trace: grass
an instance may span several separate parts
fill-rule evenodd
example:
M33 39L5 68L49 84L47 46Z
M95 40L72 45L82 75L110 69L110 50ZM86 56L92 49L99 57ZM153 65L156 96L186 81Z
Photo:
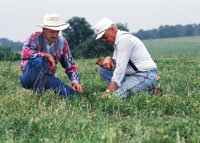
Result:
M144 93L139 93L128 97L122 100L105 98L106 99L97 99L105 90L107 86L106 82L98 75L98 68L95 64L95 59L80 59L76 61L80 75L80 82L84 89L84 93L79 95L71 100L59 100L58 97L53 95L52 91L46 92L43 96L39 98L30 90L26 90L21 87L19 79L21 73L19 67L21 61L11 62L0 62L0 138L0 142L64 142L92 142L103 142L108 143L123 142L140 142L144 143L149 142L154 143L158 142L167 143L180 143L189 142L196 143L200 142L200 89L199 91L200 84L199 80L200 70L200 37L184 37L186 38L163 39L144 41L148 48L158 67L158 72L161 79L159 85L163 90L163 96L148 96ZM69 84L70 82L59 64L56 76L65 82ZM195 38L199 39L194 42Z

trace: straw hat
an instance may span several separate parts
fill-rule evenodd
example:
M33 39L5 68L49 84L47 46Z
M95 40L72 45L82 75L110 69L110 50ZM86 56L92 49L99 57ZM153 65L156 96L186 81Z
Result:
M61 23L60 21L60 17L56 14L45 14L43 22L43 25L36 25L36 26L45 28L55 30L63 30L69 27L69 24L67 23Z

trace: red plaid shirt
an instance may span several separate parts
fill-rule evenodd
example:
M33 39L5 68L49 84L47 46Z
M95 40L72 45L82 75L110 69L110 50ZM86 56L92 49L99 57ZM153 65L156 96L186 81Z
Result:
M79 74L77 71L77 69L70 51L70 49L67 41L63 39L64 41L64 45L59 45L59 47L54 48L54 57L56 64L59 62L60 62L62 66L65 70L65 72L68 76L72 83L78 83L79 78ZM42 45L40 45L39 38L41 38L41 36L44 36L44 32L37 32L28 37L27 41L25 41L23 48L22 55L22 59L27 59L21 61L21 71L25 73L27 61L31 60L27 58L33 57L36 53L38 57L39 56L43 57L45 52L44 51L42 47ZM48 44L48 43L45 37L44 44ZM56 41L60 40L61 39L57 39ZM56 46L56 44L53 45ZM53 75L55 73L54 71ZM57 37L60 38L62 37ZM49 65L50 67L50 62Z

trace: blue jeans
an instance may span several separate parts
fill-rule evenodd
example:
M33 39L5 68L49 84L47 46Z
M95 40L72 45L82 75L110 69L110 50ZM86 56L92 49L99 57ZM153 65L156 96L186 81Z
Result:
M26 70L20 78L21 86L27 89L33 89L34 92L41 93L47 90L48 89L50 89L54 91L54 93L61 95L59 96L67 97L71 98L74 93L74 91L69 86L53 75L46 74L46 73L48 69L48 64L42 57L38 57L34 59L33 59L28 62L26 66Z
M125 75L122 82L120 87L119 87L115 90L114 95L120 98L122 98L126 96L131 92L135 93L136 92L146 91L149 93L151 93L151 91L157 84L157 71L156 69L154 70L147 71L141 72L137 72L131 75ZM114 69L113 70L109 70L103 67L99 67L99 72L102 77L110 84L111 80L113 75Z

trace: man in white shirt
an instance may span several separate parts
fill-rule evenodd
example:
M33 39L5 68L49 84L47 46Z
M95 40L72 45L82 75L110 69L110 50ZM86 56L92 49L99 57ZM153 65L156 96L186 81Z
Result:
M129 91L133 92L144 91L151 92L157 84L157 67L146 48L142 41L127 32L118 30L113 21L107 18L103 18L95 25L95 29L98 33L96 40L100 38L104 41L114 46L114 50L113 57L106 57L103 63L103 67L99 68L100 75L107 81L109 85L106 91L108 93L113 91L114 95L120 98L124 97L128 95Z

